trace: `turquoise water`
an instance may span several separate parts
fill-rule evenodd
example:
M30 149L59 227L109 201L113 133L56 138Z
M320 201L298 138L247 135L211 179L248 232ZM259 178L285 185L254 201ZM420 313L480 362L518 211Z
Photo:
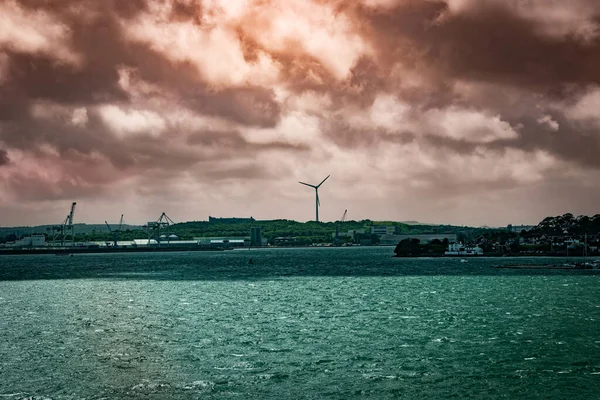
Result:
M494 269L490 266L518 261L514 259L472 259L466 264L454 259L392 259L392 248L340 248L336 249L282 249L199 253L127 254L100 255L0 257L0 399L18 399L34 396L53 399L184 399L271 398L342 399L359 398L592 399L600 397L600 273L591 271L534 271ZM540 259L518 259L524 263L539 263Z

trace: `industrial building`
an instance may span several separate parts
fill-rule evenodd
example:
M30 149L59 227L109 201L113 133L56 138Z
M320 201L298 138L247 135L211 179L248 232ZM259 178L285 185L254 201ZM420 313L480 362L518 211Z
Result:
M371 227L371 234L374 234L379 236L388 235L392 235L396 233L396 227L394 226L380 225L375 225Z
M161 239L160 244L156 239L152 238L145 238L141 239L137 239L122 241L120 240L115 243L111 242L98 242L90 243L102 247L110 247L114 246L119 247L188 247L198 247L199 245L198 241L194 240L171 240Z
M349 230L345 232L339 232L338 235L340 237L348 237L354 240L356 236L366 234L365 229L356 229L354 230ZM332 232L332 237L335 238L336 236L336 232Z
M250 246L250 237L199 237L194 239L202 246L213 247L222 247L241 248Z
M24 237L13 242L11 242L1 245L0 246L4 247L19 248L25 248L23 247L32 248L38 248L46 246L46 240L45 235L41 234L32 234L34 235Z
M258 227L252 227L250 231L250 245L256 247L263 246L262 236L261 233L261 229Z

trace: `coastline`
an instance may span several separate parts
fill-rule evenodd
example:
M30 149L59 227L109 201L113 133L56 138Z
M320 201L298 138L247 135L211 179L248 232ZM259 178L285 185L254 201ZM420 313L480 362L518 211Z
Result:
M467 259L478 258L546 258L550 257L555 258L565 258L569 259L574 258L580 258L583 256L574 256L563 254L552 253L542 254L531 254L521 253L517 254L503 253L484 253L486 254L474 255L453 255L437 254L429 255L425 254L415 255L395 255L392 257L405 258L417 258L421 257L426 258L463 258ZM596 257L600 258L600 254L592 254L587 257Z
M184 252L209 251L225 251L230 249L211 247L152 247L148 248L140 247L138 248L124 247L122 248L58 248L20 249L0 250L0 256L5 255L46 255L50 254L59 255L82 254L97 254L120 253L145 253L168 252Z

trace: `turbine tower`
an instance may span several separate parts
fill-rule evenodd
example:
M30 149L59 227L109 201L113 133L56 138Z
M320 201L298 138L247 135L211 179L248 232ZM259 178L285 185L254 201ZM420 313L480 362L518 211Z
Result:
M322 181L317 186L313 185L302 182L298 182L301 184L311 187L315 189L316 201L316 222L319 222L319 207L320 205L318 193L318 188L331 176L329 175Z

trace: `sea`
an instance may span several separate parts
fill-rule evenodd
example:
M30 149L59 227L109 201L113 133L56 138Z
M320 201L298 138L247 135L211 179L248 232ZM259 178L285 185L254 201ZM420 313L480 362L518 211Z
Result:
M352 247L342 248L261 249L209 252L114 254L4 256L0 257L0 400L141 399L600 399L600 270L497 269L493 266L512 264L564 263L566 259L516 258L473 258L463 262L455 258L393 258L393 247Z

